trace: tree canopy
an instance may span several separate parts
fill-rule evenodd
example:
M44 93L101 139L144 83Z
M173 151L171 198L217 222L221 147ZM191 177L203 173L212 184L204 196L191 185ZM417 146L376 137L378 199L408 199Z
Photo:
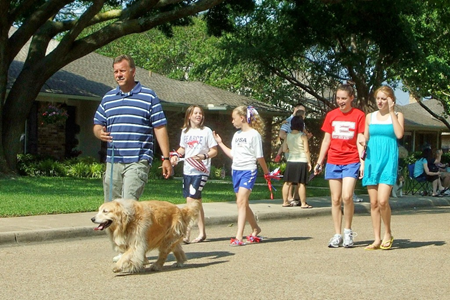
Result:
M248 87L241 81L240 91L253 91L253 96L279 106L295 104L302 96L309 104L310 108L322 114L335 106L333 96L336 86L346 80L355 82L357 97L356 105L367 112L377 108L372 94L379 85L387 83L396 88L400 83L417 98L419 103L426 109L426 104L420 99L427 98L439 99L448 113L450 91L448 81L450 73L449 54L450 2L445 0L415 1L404 0L394 1L385 0L373 1L354 0L344 1L284 0L266 0L259 3L251 14L235 19L232 32L223 36L218 43L222 53L227 53L220 61L216 59L209 65L204 65L205 70L219 69L221 73L216 76L224 76L223 69L216 67L224 64L228 69L241 67L253 75ZM445 119L428 109L429 113L443 121L450 128ZM280 90L280 94L264 92L261 86L267 86L266 91Z
M282 78L288 83L295 86L302 91L304 97L312 100L312 106L323 111L328 110L336 105L331 100L336 86L347 79L355 82L358 98L355 104L366 111L373 109L374 103L371 98L372 90L385 82L396 80L395 69L406 59L414 59L417 54L412 32L406 16L420 14L416 1L401 0L392 2L387 0L373 1L362 1L354 0L335 3L325 3L317 1L283 1L269 0L261 3L246 23L237 26L235 33L223 46L226 50L240 53L239 58L252 62L268 72Z
M153 28L158 28L170 35L172 25L189 25L190 17L203 12L209 21L219 23L224 26L228 25L228 14L236 10L242 10L252 6L253 0L240 0L238 6L236 0L151 0L98 0L94 1L70 0L24 0L8 1L0 0L0 9L6 14L0 21L0 173L15 170L17 154L20 146L19 138L24 131L25 120L41 88L52 75L66 65L125 35L147 31ZM8 71L16 55L24 48L28 50L27 57L17 78L12 82L8 82ZM53 50L48 47L52 39L58 39L59 43ZM17 28L10 36L9 32L12 26Z
M198 80L283 107L296 103L300 98L307 99L311 108L322 114L335 106L333 99L334 90L339 83L348 80L355 82L358 98L355 104L367 112L376 108L372 93L380 85L386 83L396 87L400 82L419 99L419 103L425 105L420 99L424 97L436 98L446 105L448 92L448 34L449 18L447 1L413 1L401 0L392 2L388 0L370 1L357 0L341 1L320 1L266 0L259 2L249 14L236 16L232 23L234 27L217 39L206 36L203 23L197 21L195 32L188 30L175 33L175 38L162 46L139 47L151 59L142 66L175 78L185 80ZM116 43L124 47L127 43L125 38Z

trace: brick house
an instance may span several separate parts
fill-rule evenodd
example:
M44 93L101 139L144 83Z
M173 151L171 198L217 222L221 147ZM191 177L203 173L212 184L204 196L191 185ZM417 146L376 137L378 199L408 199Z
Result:
M77 60L66 66L51 77L42 88L29 115L23 141L23 153L50 155L60 159L71 156L72 150L81 151L81 156L89 156L101 159L102 143L94 137L92 131L94 114L104 94L116 86L112 70L112 59L95 53L90 54ZM265 136L264 149L266 160L270 159L272 148L272 121L275 116L288 116L289 112L284 111L267 104L230 92L198 82L180 81L171 79L141 68L137 68L135 78L144 85L154 90L161 100L168 122L168 129L171 148L177 148L184 119L184 114L187 107L194 104L204 107L206 118L205 125L221 134L228 145L235 130L231 123L231 112L234 107L241 105L251 105L256 108L266 123L267 132ZM41 119L42 111L50 104L59 105L67 110L69 116L65 124L44 124ZM16 78L26 57L26 51L22 50L15 59L9 70L9 78L10 82ZM221 166L226 162L223 154L219 150L219 157L212 162L217 166Z

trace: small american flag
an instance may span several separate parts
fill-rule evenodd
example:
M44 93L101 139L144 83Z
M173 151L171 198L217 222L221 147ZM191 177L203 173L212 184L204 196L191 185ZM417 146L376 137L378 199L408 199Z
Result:
M206 173L208 173L208 170L204 163L201 161L199 161L192 157L188 158L185 158L184 161L186 162L194 168L201 172Z

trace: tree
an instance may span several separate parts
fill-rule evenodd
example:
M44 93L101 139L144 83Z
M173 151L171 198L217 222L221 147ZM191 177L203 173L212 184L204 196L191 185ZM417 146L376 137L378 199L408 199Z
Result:
M114 57L122 51L134 54L136 65L176 80L200 81L213 86L268 103L281 106L285 99L299 99L298 90L289 85L283 84L283 79L269 74L252 63L244 61L237 61L231 56L239 54L222 50L220 45L224 39L233 37L228 33L223 33L218 36L209 35L207 21L200 15L192 19L192 25L188 27L174 27L171 35L167 36L162 31L151 31L125 36L95 51L105 56ZM158 40L158 43L148 43L147 40Z
M190 26L173 28L171 35L167 36L164 32L154 30L122 37L99 49L95 52L110 57L114 57L122 51L132 54L135 58L136 65L176 80L190 80L194 71L204 60L208 60L217 55L217 45L219 38L208 35L206 21L201 17L194 17ZM158 43L150 43L147 41L158 41ZM196 76L195 80L199 80Z
M335 106L333 95L337 83L350 79L355 82L358 96L356 104L365 111L377 109L372 94L375 88L386 82L395 87L401 81L428 112L448 125L446 119L427 108L421 97L439 98L447 112L450 94L448 80L450 72L449 55L450 0L412 1L368 1L364 0L342 1L289 1L268 0L259 2L257 9L247 16L235 18L233 30L219 38L208 37L200 21L196 22L196 30L192 32L175 32L173 39L167 41L165 58L158 55L156 49L146 49L144 57L152 57L145 67L174 78L181 79L198 80L285 108L303 98L309 98L309 105L320 116ZM122 47L132 43L120 42Z
M425 1L421 2L422 9L425 13L415 19L409 18L420 55L420 59L406 61L399 70L399 75L407 89L422 107L434 117L440 120L450 129L450 123L446 120L450 113L450 9L450 1L438 1ZM443 106L444 113L440 114L429 109L423 99L432 98L440 101Z
M284 79L285 83L296 87L306 97L311 99L310 107L322 114L334 107L333 94L337 85L346 79L355 82L357 93L356 105L366 111L371 111L376 107L372 96L373 90L385 82L395 83L400 79L395 74L402 62L414 60L418 57L418 53L411 27L410 20L423 14L422 7L418 5L420 1L391 1L387 0L371 1L352 0L346 1L287 1L268 0L262 2L246 22L238 24L232 38L228 39L223 46L227 51L233 52L238 59L253 63L266 72Z
M236 55L229 55L236 58L233 62L242 61L255 64L263 72L284 79L284 85L290 85L297 88L303 96L309 98L309 106L317 111L319 116L335 106L333 92L337 84L348 79L355 82L357 91L357 106L368 112L376 109L373 93L374 89L385 83L395 87L401 82L427 112L441 121L450 129L450 125L447 118L450 113L450 1L446 0L411 1L363 0L335 1L287 1L268 0L260 3L256 10L242 22L238 22L234 34L221 46ZM435 98L443 104L444 114L440 115L428 108L423 98ZM296 102L286 98L285 104L291 104Z
M206 16L212 22L219 22L223 25L227 25L226 13L232 11L235 5L242 8L242 4L236 5L231 0L221 3L225 0L133 0L129 1L113 0L84 1L80 0L18 0L10 1L0 0L0 10L8 13L0 19L0 173L7 173L16 170L16 161L20 146L19 138L24 129L24 122L31 109L32 105L42 86L53 74L66 65L125 35L147 31L157 27L170 34L171 25L188 24L190 16L206 11ZM19 51L29 42L29 49L27 58L19 75L14 82L9 83L11 87L7 93L9 67ZM60 42L56 48L47 53L49 42L57 37ZM10 37L9 29L14 25L18 28ZM252 0L244 0L239 3L252 3Z

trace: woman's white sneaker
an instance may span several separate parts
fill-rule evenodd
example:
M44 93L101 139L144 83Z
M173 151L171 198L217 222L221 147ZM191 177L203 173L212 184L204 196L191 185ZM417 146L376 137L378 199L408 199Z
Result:
M357 236L357 233L355 233L350 229L344 229L344 233L343 246L346 248L350 248L354 246L353 238Z
M328 246L330 248L337 248L342 245L343 242L342 237L340 234L335 234L330 240Z

